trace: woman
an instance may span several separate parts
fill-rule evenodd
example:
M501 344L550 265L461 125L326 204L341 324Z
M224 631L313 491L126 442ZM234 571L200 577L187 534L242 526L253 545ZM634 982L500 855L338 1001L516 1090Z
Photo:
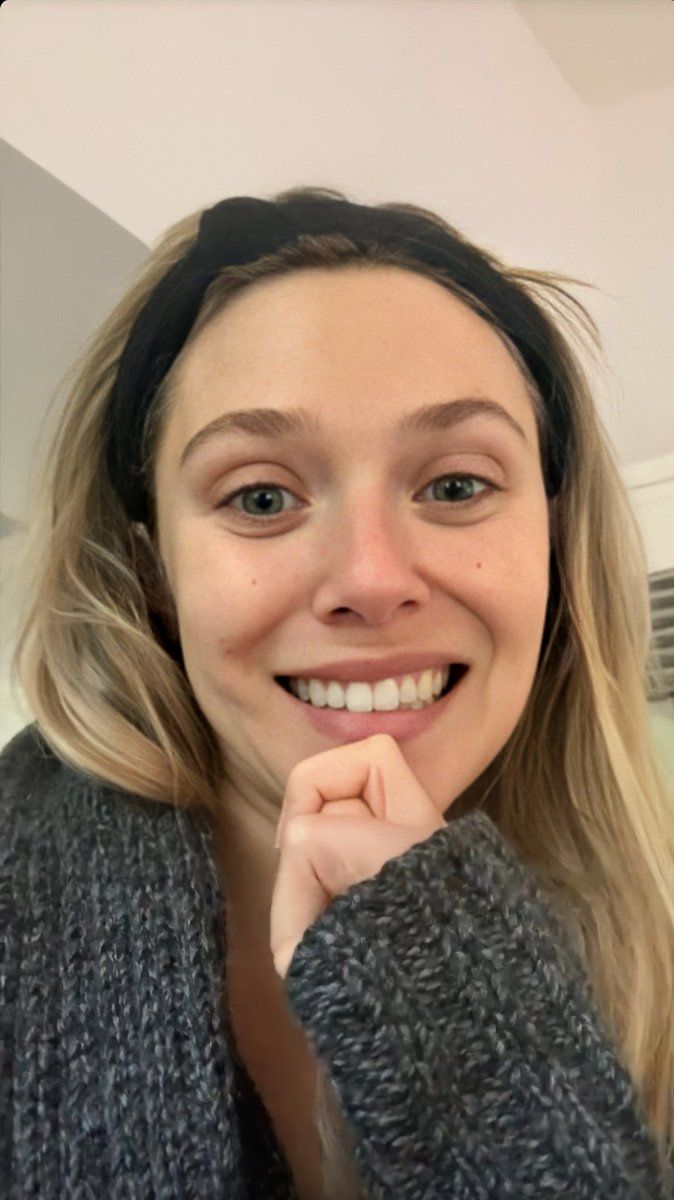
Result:
M4 960L9 1023L5 1150L14 1196L441 1198L553 1197L642 1199L674 1195L674 815L649 734L645 694L649 624L645 556L624 488L561 318L587 313L548 273L510 269L431 213L409 204L358 205L327 189L298 188L269 200L235 197L177 223L162 240L79 364L51 446L26 561L37 564L14 666L35 718L2 752L5 893L12 898Z

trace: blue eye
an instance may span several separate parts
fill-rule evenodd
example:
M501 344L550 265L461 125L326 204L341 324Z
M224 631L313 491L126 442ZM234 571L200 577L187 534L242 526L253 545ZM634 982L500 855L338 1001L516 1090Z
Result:
M441 495L432 497L434 503L438 503L447 508L464 508L475 505L491 494L504 489L485 478L469 474L452 473L438 477L429 483L424 491L442 484ZM262 511L254 512L234 508L234 512L244 519L261 524L287 514L288 510L274 509L273 493L293 496L292 492L280 485L263 481L241 487L228 494L216 507L222 509L232 506L234 501L241 497L243 503L249 496L256 497L253 503L262 504ZM477 495L461 495L467 484L475 482L482 484L485 490ZM446 504L449 499L452 503Z

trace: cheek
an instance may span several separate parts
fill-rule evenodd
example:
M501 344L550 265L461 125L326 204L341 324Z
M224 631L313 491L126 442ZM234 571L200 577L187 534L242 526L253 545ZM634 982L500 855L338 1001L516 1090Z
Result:
M533 523L523 528L491 562L488 584L484 589L482 614L490 636L495 669L493 679L495 694L508 699L508 705L515 711L521 711L531 690L539 659L549 591L549 544L546 525Z
M502 565L494 594L495 620L501 615L504 627L518 640L522 639L526 643L534 641L539 624L542 631L549 587L549 568L547 544L538 546L533 541L521 546L518 553Z
M235 548L221 540L190 538L186 535L177 549L175 560L175 592L184 649L198 653L198 647L212 653L214 641L222 651L246 647L249 642L259 642L288 610L292 611L298 602L292 585L297 576L288 569L287 555L264 555Z
M544 626L549 586L549 546L547 520L539 513L507 526L505 522L494 525L479 547L474 547L448 585L478 620L491 643L491 650L512 674L512 680L532 675L536 667Z

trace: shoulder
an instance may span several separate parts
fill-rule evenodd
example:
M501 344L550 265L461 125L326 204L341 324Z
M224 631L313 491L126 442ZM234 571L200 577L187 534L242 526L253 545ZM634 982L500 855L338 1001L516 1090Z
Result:
M155 861L159 870L162 861L189 863L208 879L216 878L213 856L212 825L205 814L133 794L84 771L59 756L34 722L17 733L0 752L0 838L13 864L36 853L55 854L61 862L82 855L83 865L101 857L109 863L119 860L120 870L130 869L131 863L144 859L147 869Z
M38 781L43 784L53 781L62 764L41 734L36 723L26 726L12 737L0 753L0 795L4 798L33 787Z
M4 847L12 857L19 853L23 842L23 836L40 821L40 812L50 805L48 798L54 795L62 785L65 766L40 733L37 724L33 723L23 728L7 743L0 754L0 838Z

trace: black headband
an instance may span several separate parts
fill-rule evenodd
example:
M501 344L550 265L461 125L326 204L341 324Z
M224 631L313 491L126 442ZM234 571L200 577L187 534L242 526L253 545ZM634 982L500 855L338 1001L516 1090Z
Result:
M515 315L514 326L527 334L519 336L503 325L498 326L519 349L543 398L548 416L549 444L543 468L547 495L554 496L561 485L569 437L569 417L560 390L545 361L550 357L549 341L540 313L532 300L490 264L489 257L421 215L365 206L338 199L297 197L282 203L247 197L232 197L202 212L198 236L187 254L167 272L154 289L132 326L122 355L107 415L106 463L111 482L131 521L147 522L149 513L146 485L142 475L141 446L146 417L157 388L179 354L197 317L207 287L225 266L247 264L296 240L301 234L342 233L362 247L374 243L404 251L408 258L445 271L447 277L473 295L504 299L500 307Z

